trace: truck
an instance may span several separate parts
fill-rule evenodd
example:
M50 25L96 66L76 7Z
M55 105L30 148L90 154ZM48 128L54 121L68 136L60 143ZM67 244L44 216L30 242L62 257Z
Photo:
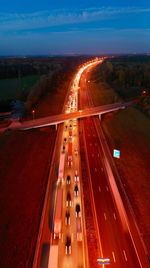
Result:
M69 142L68 145L68 166L72 166L72 142Z
M82 241L82 231L81 222L81 218L78 217L76 220L76 228L77 236L77 240L78 242Z
M54 228L53 232L54 234L54 239L59 238L59 239L61 238L62 222L62 211L63 195L63 191L62 187L58 187L57 189L56 198L55 213L54 216L54 220L53 224Z
M58 245L51 245L50 248L49 258L48 263L48 268L58 268Z
M60 156L59 168L58 173L58 180L59 182L63 182L64 176L64 170L65 158L65 154L63 151Z

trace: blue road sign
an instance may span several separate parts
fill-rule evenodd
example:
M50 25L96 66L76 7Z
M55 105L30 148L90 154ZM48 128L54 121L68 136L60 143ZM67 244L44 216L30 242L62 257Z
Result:
M118 158L120 158L120 150L114 149L113 152L113 157Z

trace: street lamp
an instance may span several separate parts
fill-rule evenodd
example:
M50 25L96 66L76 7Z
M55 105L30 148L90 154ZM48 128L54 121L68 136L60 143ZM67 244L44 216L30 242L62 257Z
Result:
M35 117L35 110L32 110L32 118L34 121Z

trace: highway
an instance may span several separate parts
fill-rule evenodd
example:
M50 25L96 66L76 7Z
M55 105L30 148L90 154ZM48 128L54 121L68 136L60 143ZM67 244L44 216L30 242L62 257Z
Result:
M94 204L97 218L97 234L99 237L99 254L98 258L104 257L105 258L110 258L110 263L109 267L130 267L134 268L143 267L149 267L145 254L144 254L140 239L133 237L139 235L135 232L132 233L130 225L132 223L127 216L121 199L116 185L112 185L113 175L105 162L107 158L101 145L103 141L100 130L100 119L86 118L81 121L81 126L83 133L85 145L85 152L87 155L89 171L89 178L91 185L91 190ZM87 108L87 105L93 105L86 81L88 80L88 70L82 75L80 83L80 109ZM114 193L114 188L116 189Z
M86 82L90 68L101 62L97 62L80 69L72 82L67 96L62 114L51 117L39 119L28 122L24 122L24 127L16 124L16 129L26 129L45 126L52 124L56 124L63 122L58 129L56 143L52 163L50 163L50 170L48 184L44 204L34 261L33 268L54 268L56 267L63 268L98 267L98 260L108 258L109 267L126 268L124 267L137 268L145 268L149 267L139 235L134 225L133 217L128 210L128 206L125 199L122 199L117 187L110 165L110 157L105 147L106 141L102 131L99 117L89 117L107 112L125 108L132 103L121 104L123 103L113 104L101 107L93 107L91 96ZM85 214L86 204L83 197L85 194L87 199L90 204L88 208L92 210L95 230L95 244L96 250L90 248L91 241L87 239L86 221ZM81 170L80 148L79 137L82 137L84 142L84 152L87 164L88 170L86 178ZM57 228L58 233L55 232L56 214L58 220L58 215L57 210L61 211ZM76 184L80 193L75 197L74 188ZM80 204L80 213L76 216L76 205ZM81 230L77 232L77 223L79 219L81 226ZM82 188L87 184L89 185L89 193L85 192L86 187ZM58 196L58 192L62 192L62 201ZM66 239L68 236L70 241L66 248ZM66 211L70 216L68 221L66 218ZM78 108L78 99L79 97L80 111ZM67 181L67 176L70 176L69 183ZM80 125L78 122L77 118L80 118ZM83 238L78 240L80 234ZM104 263L100 266L105 267Z
M83 241L79 242L77 241L76 220L75 210L76 204L80 204L81 207L80 183L78 183L79 195L76 197L74 193L75 180L74 179L75 174L75 170L79 170L79 154L75 151L76 149L78 153L78 127L73 125L72 130L72 139L73 149L72 153L73 159L73 163L71 167L69 167L67 162L68 148L68 144L66 144L66 158L64 170L63 196L63 207L62 220L63 224L62 233L62 237L60 241L59 242L59 256L58 267L62 268L81 267L86 267L84 266L83 249ZM64 255L65 249L65 247L66 237L68 234L71 238L71 253L69 256L65 254ZM71 195L71 207L67 206L66 208L67 196L68 191ZM68 141L69 139L69 135L68 130L64 130L63 141L66 137ZM70 215L70 221L68 225L67 223L67 219L65 218L66 212L67 211L69 211ZM70 176L71 180L70 179L70 184L67 184L67 179L66 181L67 176ZM68 122L68 126L69 128L69 124L73 122ZM66 126L67 122L65 125Z
M80 180L80 162L79 145L78 128L78 124L77 119L65 121L63 125L63 129L61 142L60 153L60 159L58 175L57 188L63 190L63 199L58 206L62 206L61 225L60 235L61 235L60 239L54 239L54 231L51 238L50 251L48 265L49 268L53 267L53 262L54 256L56 259L56 254L51 256L51 252L53 248L57 246L58 250L58 262L56 266L61 268L82 267L88 267L87 260L87 253L85 250L85 246L86 242L84 238L85 236L85 231L83 227L84 216L82 209L82 202ZM71 109L76 110L78 106L78 95L76 92L76 87L74 84L71 88L70 93L66 107L66 112L69 113ZM55 226L57 206L58 197L56 197L53 216L53 225ZM80 215L76 217L76 206L78 203L80 206ZM66 240L68 236L71 242L68 248L66 246ZM77 229L77 224L79 220L81 228ZM75 194L75 185L78 191L76 192L77 196ZM66 218L66 213L69 214L69 218ZM77 182L74 181L76 177Z
M65 120L65 123L61 125L58 130L52 163L51 162L46 194L44 203L39 232L33 265L33 268L53 268L58 267L62 268L81 267L88 267L85 234L84 223L84 213L82 210L82 201L80 179L80 159L79 148L78 125L77 119L72 120ZM74 112L78 107L78 95L76 91L76 85L71 84L70 89L67 95L63 111L69 113L73 108ZM59 232L60 238L54 238L56 217L56 212L57 210L61 211L59 222L60 227ZM71 158L71 166L68 165L69 145L71 145L72 150L70 154ZM67 236L70 237L71 242L70 247L66 248L66 240ZM80 213L76 218L76 205L80 204ZM62 191L62 200L58 200L58 192ZM71 205L67 200L68 192L71 197ZM69 223L66 218L66 212L70 214ZM67 185L67 176L70 176L70 183ZM77 189L76 196L74 190L76 185ZM75 175L77 180L79 181L75 182Z

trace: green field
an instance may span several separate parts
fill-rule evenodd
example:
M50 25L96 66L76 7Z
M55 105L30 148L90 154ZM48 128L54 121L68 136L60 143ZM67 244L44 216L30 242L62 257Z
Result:
M21 82L19 82L18 78L2 79L0 81L0 100L4 100L13 99L19 94L20 96L21 91L25 91L26 93L30 91L31 87L39 80L40 76L36 75L31 75L29 76L21 77ZM18 87L20 87L19 84L21 84L21 89Z

